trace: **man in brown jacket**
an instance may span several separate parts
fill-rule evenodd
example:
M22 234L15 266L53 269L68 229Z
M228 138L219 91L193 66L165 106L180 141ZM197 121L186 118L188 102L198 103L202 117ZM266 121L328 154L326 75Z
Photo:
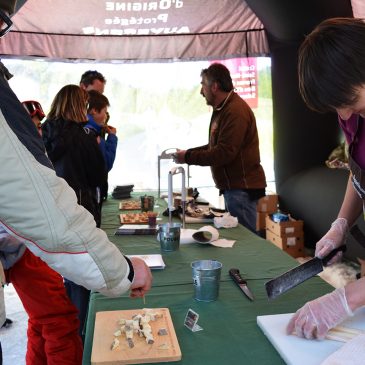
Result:
M209 144L186 150L180 150L176 153L175 162L180 163L186 163L190 165L211 166L212 175L216 186L224 196L226 208L232 216L237 216L239 223L256 233L256 205L259 198L265 195L266 181L264 171L260 163L259 142L255 118L253 112L244 100L234 92L233 85L229 70L223 64L215 63L201 71L201 94L206 100L207 104L212 106L213 110L209 130Z

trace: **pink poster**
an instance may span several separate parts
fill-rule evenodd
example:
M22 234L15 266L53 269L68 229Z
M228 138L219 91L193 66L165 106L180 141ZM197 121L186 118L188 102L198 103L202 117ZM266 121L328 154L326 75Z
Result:
M257 69L256 58L252 58L238 58L223 60L216 61L212 61L211 63L218 62L223 64L229 69L232 79L235 90L247 103L251 108L258 108L258 96L257 73Z

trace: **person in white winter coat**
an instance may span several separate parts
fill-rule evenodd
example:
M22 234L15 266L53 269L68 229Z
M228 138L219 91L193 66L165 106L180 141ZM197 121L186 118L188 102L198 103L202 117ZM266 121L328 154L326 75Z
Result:
M132 297L143 296L150 290L152 282L151 272L143 260L134 258L130 260L123 255L114 244L109 241L105 232L97 228L91 214L78 204L75 193L62 178L57 177L53 168L45 153L45 148L36 128L22 105L9 86L7 80L10 75L4 65L0 63L0 162L2 169L0 176L0 224L7 233L21 241L33 255L37 256L59 274L89 289L111 296L118 296L130 289ZM8 16L14 12L15 0L0 0L0 38L8 31L12 22Z

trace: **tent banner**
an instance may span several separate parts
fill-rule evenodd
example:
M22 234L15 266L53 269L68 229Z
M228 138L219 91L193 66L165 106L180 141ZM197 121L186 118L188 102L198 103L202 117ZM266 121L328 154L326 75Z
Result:
M234 32L250 29L262 29L263 25L243 0L182 0L116 1L94 0L28 0L14 18L16 30L46 33L81 35L142 35L187 34L212 32L216 33L233 31Z
M27 0L13 18L14 26L9 36L0 43L0 53L17 55L46 57L62 59L133 60L182 59L230 57L239 55L258 56L268 54L268 47L263 25L243 0L152 0L146 1L64 0Z
M233 58L233 59L214 61L210 63L218 62L223 64L229 69L235 91L242 99L244 99L251 108L258 108L258 84L257 65L256 58Z
M88 26L84 26L80 29L82 33L86 34L135 35L147 35L180 34L231 31L246 30L248 25L258 29L263 27L252 12L246 7L242 5L242 0L214 0L214 7L211 0L161 0L157 1L99 1L95 10L99 16L97 19L87 18Z

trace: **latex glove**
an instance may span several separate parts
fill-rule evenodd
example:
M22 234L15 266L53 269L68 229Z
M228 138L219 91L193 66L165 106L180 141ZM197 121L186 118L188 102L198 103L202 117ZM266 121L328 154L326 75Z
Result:
M348 230L348 224L346 218L337 218L331 225L330 230L322 237L320 241L318 241L316 245L315 256L321 258L326 256L334 249L344 244ZM342 252L338 252L329 262L329 265L340 260L342 256Z
M315 338L320 339L324 339L328 331L332 328L336 326L347 318L353 315L353 313L349 307L347 301L344 288L339 288L332 292L315 300L309 302L296 312L289 322L287 329L287 334L295 334L300 337L311 339Z

